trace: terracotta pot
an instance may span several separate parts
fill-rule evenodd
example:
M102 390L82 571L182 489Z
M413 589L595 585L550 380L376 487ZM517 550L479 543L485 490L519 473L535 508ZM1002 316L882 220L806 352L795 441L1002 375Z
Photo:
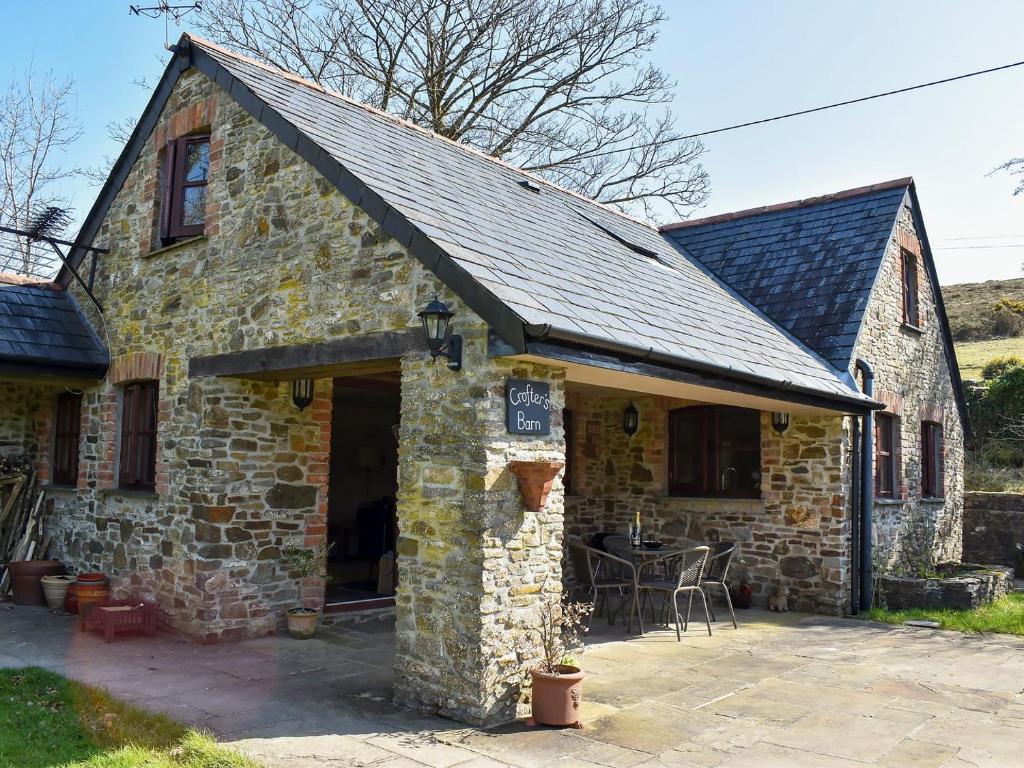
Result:
M48 575L42 577L41 582L46 602L52 611L59 611L63 609L66 595L68 589L75 581L75 577L66 575Z
M44 595L41 582L42 576L62 573L64 569L62 564L57 560L31 560L10 563L8 567L11 577L14 603L20 605L45 605Z
M71 614L78 614L77 583L71 583L66 592L64 603L64 612Z
M101 573L84 573L78 575L76 583L76 591L79 615L83 617L87 616L93 605L107 600L109 595L106 575Z
M286 611L287 623L289 633L293 638L300 639L307 639L313 636L320 616L320 612L315 610L302 608L294 608Z
M580 726L580 710L582 702L582 681L585 675L579 668L562 664L557 675L534 669L530 671L532 679L532 718L537 723L556 726Z

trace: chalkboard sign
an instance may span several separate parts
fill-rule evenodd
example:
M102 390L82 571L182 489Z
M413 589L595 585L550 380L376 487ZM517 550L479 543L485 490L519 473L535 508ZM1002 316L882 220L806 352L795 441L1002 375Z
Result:
M512 434L537 435L550 435L550 385L546 383L517 379L508 379L506 386L506 422L508 432Z

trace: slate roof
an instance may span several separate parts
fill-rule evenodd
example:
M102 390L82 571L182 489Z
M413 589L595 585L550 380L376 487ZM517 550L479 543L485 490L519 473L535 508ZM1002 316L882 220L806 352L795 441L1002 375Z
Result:
M79 377L101 378L109 365L107 352L67 292L50 284L12 284L0 283L0 371L30 374L65 375Z
M664 236L697 259L771 318L840 370L847 369L869 296L911 179L903 179L832 195L663 227Z
M458 144L276 70L191 37L193 59L201 68L203 52L220 65L213 78L280 136L289 137L279 118L297 129L296 147L326 152L434 244L494 300L511 310L531 332L547 326L591 339L596 346L613 341L705 368L780 384L826 396L866 402L835 370L711 276L700 263L675 249L654 228L558 188ZM534 183L540 191L525 188L523 181ZM245 89L258 97L253 104Z

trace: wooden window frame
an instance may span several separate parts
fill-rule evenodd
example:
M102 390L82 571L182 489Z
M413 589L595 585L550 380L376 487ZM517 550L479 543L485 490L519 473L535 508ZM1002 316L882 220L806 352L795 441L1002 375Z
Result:
M126 384L122 390L118 487L125 490L155 491L156 446L159 382L154 379Z
M166 147L164 163L163 194L161 213L161 239L165 245L180 239L202 235L205 230L206 214L205 209L203 225L182 225L181 220L185 190L194 187L206 187L208 196L209 168L206 177L203 181L185 181L185 162L188 146L192 144L210 143L210 133L203 133L183 136L168 142Z
M921 327L919 285L919 269L917 257L914 253L904 248L901 253L902 296L903 310L903 324L916 329Z
M574 425L574 412L566 407L563 411L563 425L565 440L565 466L563 478L564 491L566 495L574 495L576 479L575 470L575 459L576 439Z
M921 488L922 498L945 498L944 477L944 442L943 425L938 422L925 420L921 424Z
M897 497L897 480L898 476L896 472L898 423L896 418L893 414L885 413L878 413L875 417L875 493L876 497L886 499L893 499Z
M55 406L54 429L52 460L51 483L56 486L71 487L77 486L81 429L82 392L64 391L57 396Z
M761 489L737 489L730 491L720 489L721 429L721 417L723 413L744 412L757 422L757 451L759 467L761 463L761 415L759 411L728 406L693 406L669 411L668 420L668 495L679 497L761 499ZM696 418L698 433L697 440L701 465L697 484L683 482L675 477L675 457L681 437L679 422L683 415ZM754 451L754 446L740 446L737 450Z

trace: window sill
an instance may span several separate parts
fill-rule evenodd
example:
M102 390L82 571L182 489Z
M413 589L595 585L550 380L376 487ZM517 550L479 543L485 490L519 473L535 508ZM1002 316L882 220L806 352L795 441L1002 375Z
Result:
M763 502L763 497L759 496L755 497L747 496L702 496L671 494L667 494L657 498L701 502L716 502L720 503L733 502L737 502L754 504Z
M165 246L152 250L148 253L143 255L144 258L150 258L167 253L176 249L207 240L207 235L199 235L191 237L185 238Z
M42 486L42 490L48 492L74 493L78 490L77 486L60 484L48 484Z
M874 503L878 505L889 506L897 506L905 504L909 499L885 497L876 497L874 499Z
M921 503L934 504L943 504L947 501L945 497L939 497L925 496L920 499Z
M917 335L922 335L924 332L924 328L919 326L914 325L907 323L902 323L901 326L902 329L913 333Z
M128 498L157 500L160 496L156 491L152 491L135 489L107 488L98 490L99 495L104 497L119 496Z

